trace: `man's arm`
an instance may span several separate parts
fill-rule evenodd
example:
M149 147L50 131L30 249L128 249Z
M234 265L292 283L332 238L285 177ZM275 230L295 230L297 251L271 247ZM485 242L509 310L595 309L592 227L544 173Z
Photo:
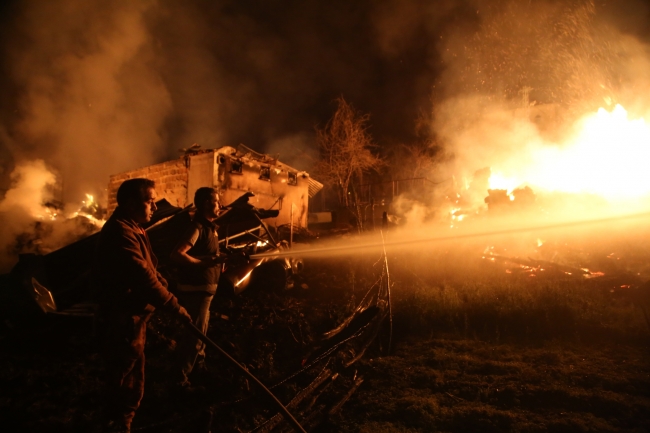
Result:
M189 251L194 245L187 240L183 240L173 250L170 257L173 261L179 264L188 266L205 267L211 267L224 262L225 258L219 255L203 257L194 257L188 254Z
M123 272L128 278L132 279L133 284L131 286L136 293L141 299L157 308L162 308L172 312L176 312L186 319L192 320L183 307L178 302L175 296L168 291L161 281L158 273L144 256L141 249L142 245L136 234L132 231L124 230L117 238L117 252L122 269L116 271Z

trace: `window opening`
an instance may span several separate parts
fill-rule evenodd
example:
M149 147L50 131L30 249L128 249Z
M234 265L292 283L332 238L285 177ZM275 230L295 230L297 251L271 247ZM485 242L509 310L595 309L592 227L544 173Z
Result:
M238 160L231 160L231 164L230 171L232 173L238 174L242 174L243 165L242 161Z

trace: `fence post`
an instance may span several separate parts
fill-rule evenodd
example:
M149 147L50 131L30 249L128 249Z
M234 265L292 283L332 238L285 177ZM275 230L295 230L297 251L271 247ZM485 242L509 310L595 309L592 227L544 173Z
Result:
M293 215L294 209L294 204L292 201L291 205L290 218L290 234L289 245L290 249L292 247L293 233L293 227L294 213Z

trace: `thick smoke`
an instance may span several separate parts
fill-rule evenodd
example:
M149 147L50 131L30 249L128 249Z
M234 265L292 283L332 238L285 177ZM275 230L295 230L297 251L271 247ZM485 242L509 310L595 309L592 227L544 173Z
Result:
M446 66L440 75L433 107L432 131L452 162L438 167L436 172L471 180L475 172L486 167L496 168L506 175L521 175L539 163L540 156L561 148L572 139L580 119L602 107L612 111L617 103L624 105L633 119L650 114L650 104L647 100L650 72L648 45L629 33L631 27L620 27L633 9L621 6L616 9L587 0L569 2L546 1L528 2L507 1L476 4L477 23L473 27L447 33L441 41L440 52Z
M18 259L18 253L46 254L82 238L98 230L97 222L92 220L88 215L79 215L79 203L62 207L56 197L61 193L57 186L57 176L41 159L19 163L10 175L11 184L0 204L0 273L8 272Z
M178 157L178 149L197 143L206 148L243 143L256 150L271 153L304 170L315 156L314 127L325 124L335 108L334 100L342 95L362 112L371 114L371 133L383 150L421 141L447 150L430 161L455 161L451 164L438 164L428 177L436 180L459 179L519 149L524 138L528 144L552 140L524 115L510 116L514 108L528 112L531 105L558 105L562 113L575 114L565 107L596 106L606 98L640 112L646 108L631 97L650 91L648 83L636 80L633 87L624 84L649 69L645 46L635 38L648 36L642 3L622 2L592 5L588 2L537 1L417 0L304 1L266 2L152 0L85 2L80 0L28 1L3 6L0 29L0 86L4 93L0 105L0 189L7 191L14 167L41 158L56 176L58 199L77 203L89 192L101 198L110 175ZM428 123L434 126L428 132L421 125ZM579 49L568 43L577 39Z
M102 192L109 174L148 164L162 153L161 127L172 107L170 96L157 69L152 37L146 26L145 19L152 6L152 2L113 2L91 3L66 0L54 2L39 3L38 7L24 7L17 33L23 38L6 48L11 58L13 85L21 89L20 96L16 100L18 115L9 126L13 142L8 143L17 159L44 158L59 171L64 190L64 200L79 200L87 191Z
M411 151L419 146L402 149L394 145L390 161L400 161L393 175L399 178L411 177L420 162L436 162L424 176L435 181L446 181L432 194L422 195L414 201L412 196L403 198L396 205L401 213L417 220L435 215L448 217L450 204L473 209L486 206L483 200L487 194L485 167L493 167L511 176L524 174L538 164L537 157L559 151L575 136L582 118L604 107L611 111L619 103L628 110L630 118L650 117L647 99L650 72L648 42L650 34L648 3L643 1L595 2L590 0L496 1L453 0L433 3L425 1L403 2L396 1L381 2L374 14L376 36L383 56L401 62L417 51L415 47L424 44L432 74L418 74L430 99L430 109L418 117L417 125L429 124L428 134L419 129L418 140L428 144L431 152ZM456 192L462 192L462 198L455 203ZM433 208L423 211L421 203ZM422 107L414 98L413 105Z
M284 136L269 142L266 147L266 152L271 155L278 156L281 161L291 166L299 169L308 171L313 168L319 157L317 149L314 143L315 139L312 135L304 133L300 133L292 135Z
M12 188L8 190L0 204L0 248L0 272L7 272L15 262L17 253L21 251L22 247L20 243L26 240L21 238L34 231L34 222L49 217L46 207L42 203L49 201L52 197L49 188L55 184L56 178L54 174L46 168L45 163L41 160L35 160L17 166L11 174Z
M43 160L35 160L17 166L11 174L12 188L5 194L4 198L0 203L0 213L14 212L21 214L44 217L45 215L45 208L43 204L52 199L52 196L48 189L56 183L56 175L47 169Z
M116 1L97 3L64 0L55 2L17 5L12 30L3 42L9 82L3 83L14 97L12 114L3 116L0 137L3 153L9 156L2 164L5 173L11 173L11 184L2 201L0 247L2 254L0 265L5 272L16 259L17 253L46 253L67 244L96 229L84 219L67 218L71 208L76 208L89 192L102 198L109 174L149 164L164 154L163 125L172 108L172 101L158 68L154 40L145 22L155 3ZM55 198L56 202L45 208L45 203Z
M98 194L104 189L109 175L177 157L179 149L197 143L206 148L243 143L259 151L272 151L277 143L291 141L299 152L314 153L314 127L325 124L335 108L334 100L342 95L362 111L372 113L373 133L381 144L411 139L415 118L428 101L433 73L431 44L415 32L402 41L392 41L387 20L395 9L407 20L412 8L402 14L400 4L390 1L331 2L291 1L274 4L264 1L245 2L219 1L143 1L109 0L95 4L76 0L58 0L44 4L36 1L20 2L7 9L2 33L2 67L0 83L7 98L1 104L0 147L7 157L3 162L6 177L15 161L40 157L57 170L65 200L77 200L87 192ZM430 26L416 26L428 33Z

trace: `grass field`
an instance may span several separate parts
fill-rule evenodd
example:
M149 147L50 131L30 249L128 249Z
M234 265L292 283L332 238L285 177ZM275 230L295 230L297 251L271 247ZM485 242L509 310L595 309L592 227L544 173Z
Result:
M409 433L420 432L607 432L620 431L641 432L650 431L650 370L648 364L650 352L647 347L610 344L600 347L552 342L532 346L519 344L496 344L474 339L454 338L404 340L398 343L393 355L364 361L358 368L366 381L345 408L340 418L332 421L328 431L376 433L391 432Z
M341 414L324 431L361 432L546 432L615 431L650 432L650 328L645 316L650 308L650 294L643 284L648 262L640 255L645 251L639 240L619 237L596 245L560 245L553 255L559 266L549 262L545 269L531 269L506 260L491 261L480 244L446 245L417 252L389 254L391 266L394 332L392 352L387 356L387 335L381 335L382 350L363 360L356 372L366 380ZM586 265L592 266L593 279L569 271ZM619 260L600 260L608 255ZM599 269L605 270L604 275L594 273Z

